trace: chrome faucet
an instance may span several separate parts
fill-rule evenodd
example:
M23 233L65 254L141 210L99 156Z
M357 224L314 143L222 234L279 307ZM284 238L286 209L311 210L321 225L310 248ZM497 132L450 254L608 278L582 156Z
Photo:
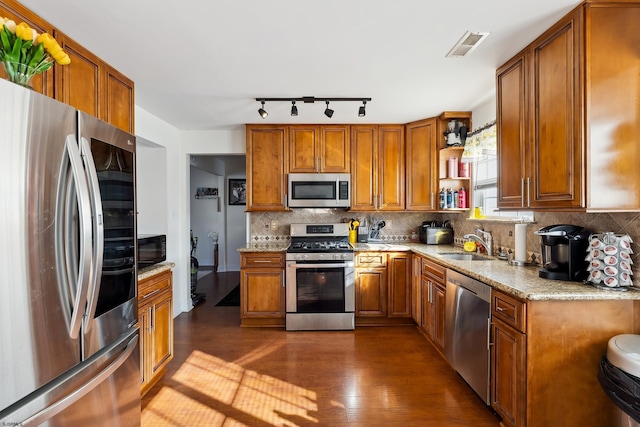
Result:
M475 240L485 247L486 251L489 256L493 256L493 249L492 245L493 243L491 234L479 228L478 227L475 231L476 234L467 234L463 236L466 239L471 239Z

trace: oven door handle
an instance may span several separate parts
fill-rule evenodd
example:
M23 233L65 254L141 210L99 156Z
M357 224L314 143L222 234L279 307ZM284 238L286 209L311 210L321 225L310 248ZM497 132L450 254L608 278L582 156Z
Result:
M309 263L291 262L287 264L287 267L294 268L336 268L353 267L354 264L353 261L345 261L347 262L333 263Z

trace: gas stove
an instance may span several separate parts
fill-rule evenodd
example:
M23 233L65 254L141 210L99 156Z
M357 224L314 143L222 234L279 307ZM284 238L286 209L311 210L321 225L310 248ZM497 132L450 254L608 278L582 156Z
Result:
M342 223L334 224L291 224L291 244L287 252L286 260L353 260L353 250L348 241L348 237L349 233L348 224Z

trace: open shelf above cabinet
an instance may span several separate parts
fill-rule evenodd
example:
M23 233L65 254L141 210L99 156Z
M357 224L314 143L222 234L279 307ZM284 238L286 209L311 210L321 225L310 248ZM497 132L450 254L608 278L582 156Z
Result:
M445 112L438 117L438 136L439 140L438 147L438 193L444 188L445 192L450 189L454 192L464 189L465 194L463 207L452 201L456 207L450 207L444 208L441 202L439 212L450 213L467 212L472 203L471 163L462 164L461 160L464 149L463 145L464 141L460 140L459 145L448 145L448 134L454 125L458 129L464 126L468 132L471 130L471 112ZM445 193L445 205L449 206L447 198Z

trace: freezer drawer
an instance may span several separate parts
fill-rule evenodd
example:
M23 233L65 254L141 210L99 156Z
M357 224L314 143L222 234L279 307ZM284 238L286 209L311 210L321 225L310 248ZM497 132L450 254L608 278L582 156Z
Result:
M139 361L139 332L137 328L124 336L112 345L40 389L35 393L0 412L0 425L40 426L51 427L109 427L118 426L122 427L139 426L140 422Z

